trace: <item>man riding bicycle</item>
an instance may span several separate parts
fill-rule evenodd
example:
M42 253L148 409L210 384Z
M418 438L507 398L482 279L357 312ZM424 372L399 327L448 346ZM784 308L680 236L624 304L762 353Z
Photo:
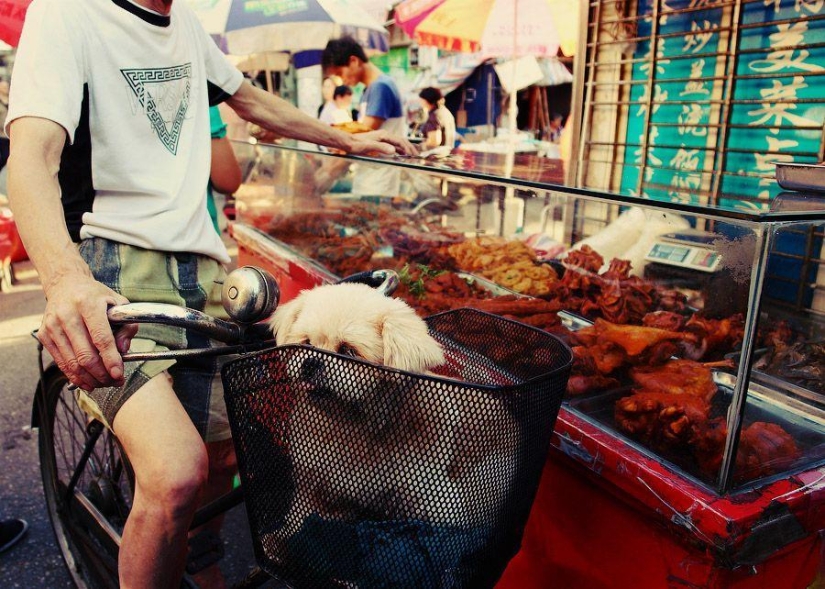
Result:
M79 387L78 399L87 411L116 432L136 473L134 503L124 530L119 560L122 587L177 587L184 568L189 524L198 503L220 494L230 484L235 465L223 400L217 360L201 358L187 362L154 361L124 366L120 353L187 347L195 337L180 329L165 327L142 329L138 338L134 326L112 333L105 314L108 306L139 301L175 303L221 315L219 292L229 255L212 227L204 201L210 166L209 105L225 100L242 118L278 134L355 153L413 151L411 144L380 131L350 136L312 119L279 98L253 87L229 64L186 5L172 0L36 0L30 5L15 63L7 128L12 144L9 166L9 196L23 242L40 275L47 303L38 337L71 382ZM219 574L205 583L221 586Z

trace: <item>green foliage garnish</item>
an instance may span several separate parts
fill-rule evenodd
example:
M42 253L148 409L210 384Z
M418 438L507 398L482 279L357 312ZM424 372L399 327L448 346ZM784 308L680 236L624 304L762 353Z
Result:
M399 272L400 283L406 285L410 293L420 299L424 297L426 293L425 282L430 279L443 273L443 270L435 270L424 264L416 264L416 269L418 274L418 278L414 280L409 263L405 265Z

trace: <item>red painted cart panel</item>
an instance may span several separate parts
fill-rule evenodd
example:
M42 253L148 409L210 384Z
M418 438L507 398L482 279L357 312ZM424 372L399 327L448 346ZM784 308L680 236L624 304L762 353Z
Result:
M748 491L722 497L573 411L563 406L558 418L552 447L521 547L496 589L804 589L812 585L820 569L822 545L821 531L825 529L825 467L796 473ZM321 266L284 247L257 230L237 223L232 231L239 244L239 264L254 264L273 272L282 288L282 300L289 300L301 290L338 279Z

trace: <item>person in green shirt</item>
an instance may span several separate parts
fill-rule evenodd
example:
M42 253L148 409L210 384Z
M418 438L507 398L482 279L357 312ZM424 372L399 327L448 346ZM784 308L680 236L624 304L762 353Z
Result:
M211 145L212 150L210 178L207 187L207 209L216 231L221 232L214 196L214 190L230 197L240 186L242 181L241 170L229 140L226 136L226 125L223 121L218 106L210 107Z

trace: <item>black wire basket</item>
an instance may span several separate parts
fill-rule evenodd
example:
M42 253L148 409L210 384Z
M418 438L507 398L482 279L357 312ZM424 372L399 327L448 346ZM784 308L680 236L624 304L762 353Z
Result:
M412 374L304 346L280 346L226 363L222 376L257 561L265 571L297 587L415 588L492 588L519 546L540 478L554 424L565 391L572 360L570 349L555 336L525 325L471 309L459 309L427 318L430 333L443 345L447 362L431 375Z

